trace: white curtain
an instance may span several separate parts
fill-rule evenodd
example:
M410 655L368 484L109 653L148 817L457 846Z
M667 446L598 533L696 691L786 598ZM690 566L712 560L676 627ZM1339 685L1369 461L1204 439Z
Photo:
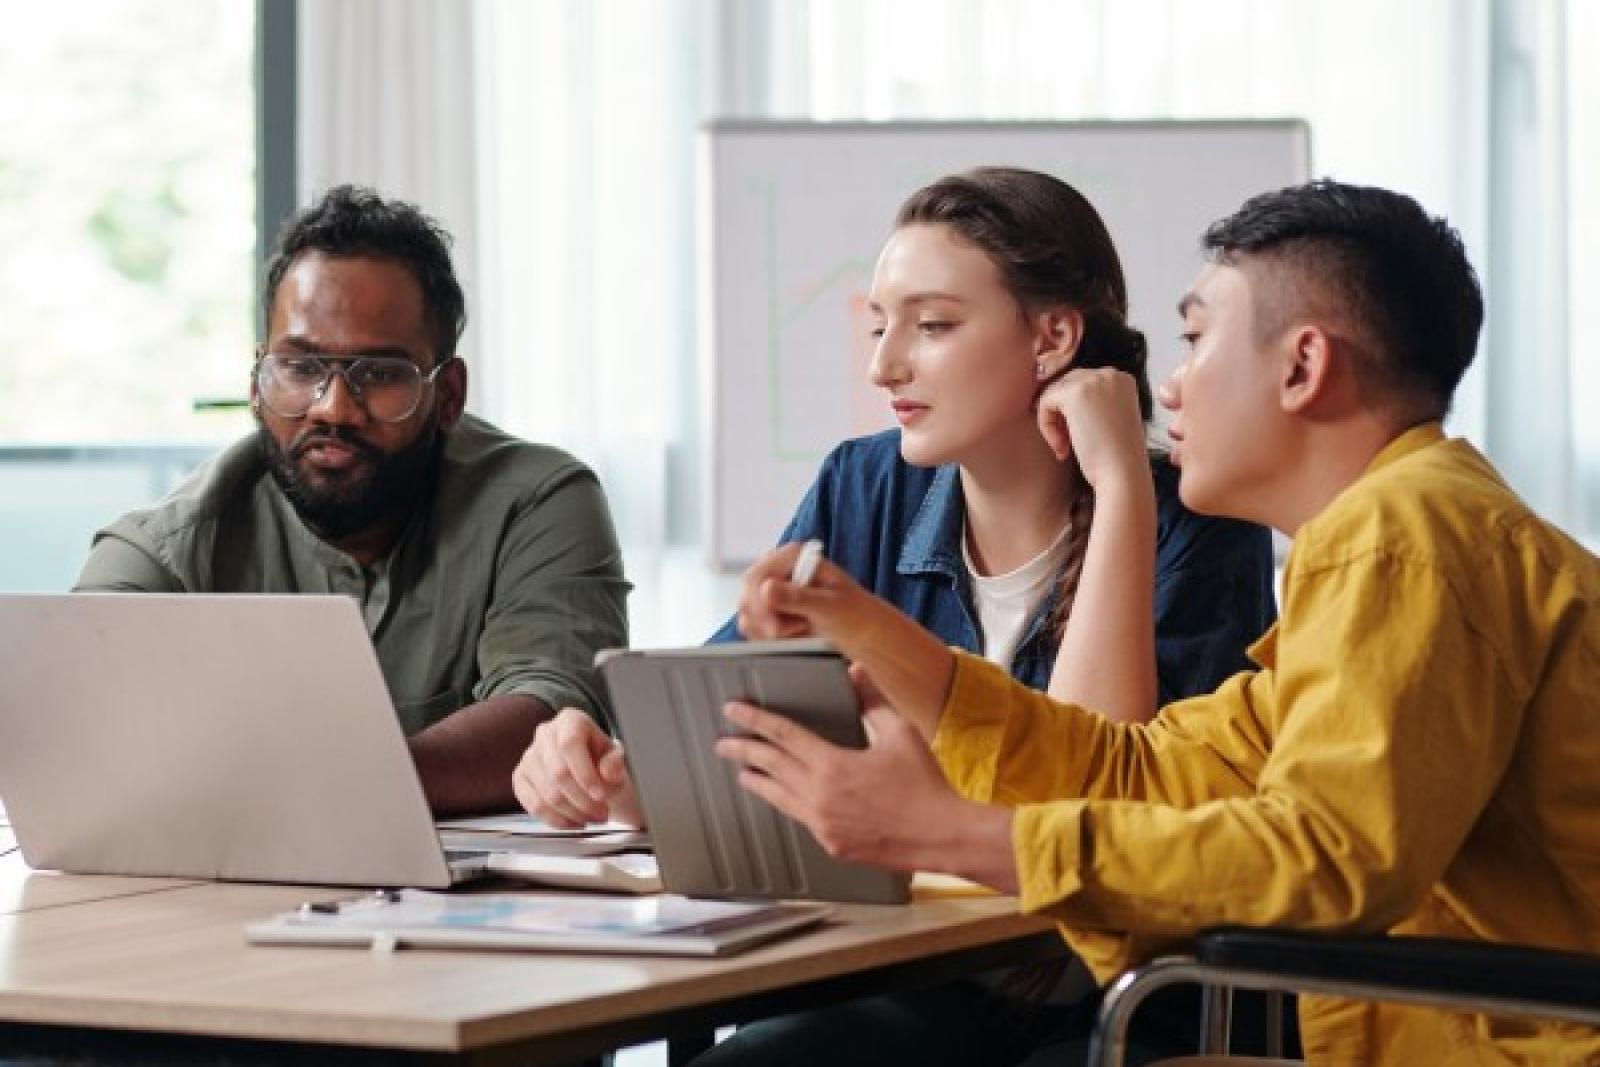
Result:
M483 217L484 346L499 357L484 409L509 431L567 447L596 469L608 493L635 591L630 599L630 627L636 644L696 643L704 639L732 608L735 578L711 572L695 542L699 521L699 397L695 351L695 135L710 65L701 66L704 8L690 0L611 0L607 2L484 0L478 6L480 124L485 131L479 203Z
M694 351L694 132L716 77L699 63L702 28L714 24L709 11L691 0L460 0L299 0L299 117L301 200L338 181L360 181L414 201L453 232L472 323L462 346L472 374L471 407L512 433L567 448L596 469L608 493L636 590L630 602L634 640L643 643L698 642L730 610L735 579L709 571L694 543L699 522L698 397Z
M1600 4L1535 0L949 0L626 0L301 0L303 188L353 176L415 199L455 231L477 332L472 345L476 408L514 432L569 447L599 469L614 504L636 584L637 637L691 640L728 605L729 584L699 565L701 371L696 362L695 128L708 118L899 119L1092 119L1306 117L1313 128L1313 173L1403 189L1459 226L1491 297L1485 348L1459 395L1452 428L1480 442L1538 509L1587 539L1600 535L1600 430L1581 405L1600 396L1595 330L1574 312L1597 295L1595 83Z
M1494 0L1489 21L1489 255L1485 278L1489 308L1485 353L1487 448L1502 472L1535 507L1593 543L1600 534L1600 511L1596 510L1600 455L1592 413L1579 406L1600 399L1600 380L1593 367L1598 333L1579 312L1576 255L1588 253L1574 242L1574 193L1593 198L1600 187L1600 157L1593 148L1595 94L1580 104L1568 41L1591 66L1596 59L1597 6L1588 0L1573 4L1569 22L1566 2ZM1583 157L1578 132L1584 125L1590 129L1586 182L1570 164ZM1585 20L1590 37L1568 36ZM1574 120L1585 105L1589 109L1586 125Z
M372 186L385 196L414 202L453 235L455 264L467 296L469 323L460 351L468 360L473 403L481 406L485 384L496 375L478 361L478 319L484 296L478 281L481 233L478 210L479 140L473 28L475 5L418 0L301 0L297 17L297 184L300 204L307 204L332 185L349 182Z
M790 0L778 4L730 4L758 28L766 61L736 53L733 69L751 74L737 86L750 113L818 119L1185 119L1298 116L1309 120L1313 133L1313 173L1403 190L1459 227L1487 288L1488 312L1481 355L1459 392L1450 428L1482 446L1534 507L1595 547L1600 541L1600 424L1587 409L1600 399L1600 329L1579 311L1600 296L1600 74L1600 4L1580 0L1210 0Z
M1600 304L1600 118L1595 113L1600 104L1600 4L1590 0L1572 0L1567 4L1568 24L1560 39L1566 46L1567 93L1564 103L1568 136L1566 159L1568 285L1568 321L1572 327L1567 350L1570 379L1567 401L1577 463L1572 480L1575 499L1568 528L1582 532L1592 549L1600 552L1600 418L1595 418L1595 405L1600 399L1600 318L1593 313Z

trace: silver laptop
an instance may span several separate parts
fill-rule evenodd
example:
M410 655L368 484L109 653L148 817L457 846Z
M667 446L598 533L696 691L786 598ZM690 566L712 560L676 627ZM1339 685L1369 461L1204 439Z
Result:
M72 872L338 885L443 887L485 871L486 852L445 856L358 606L346 597L117 594L0 595L0 794L28 865Z

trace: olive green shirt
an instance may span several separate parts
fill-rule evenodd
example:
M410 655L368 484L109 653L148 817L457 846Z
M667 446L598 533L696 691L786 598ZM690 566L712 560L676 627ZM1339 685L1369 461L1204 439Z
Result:
M434 489L386 558L365 569L307 529L273 480L255 435L231 445L152 508L130 513L98 533L75 589L94 592L289 593L347 595L359 601L402 726L412 734L470 703L503 694L531 694L553 709L577 706L605 721L604 693L592 666L595 651L627 644L626 594L620 551L602 489L590 469L559 449L520 441L469 415L448 433Z

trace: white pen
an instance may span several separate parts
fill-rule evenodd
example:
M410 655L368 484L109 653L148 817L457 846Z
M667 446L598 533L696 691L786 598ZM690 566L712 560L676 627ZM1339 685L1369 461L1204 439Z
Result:
M801 586L809 585L813 579L823 556L823 543L817 539L810 539L803 544L795 562L790 578L793 584Z

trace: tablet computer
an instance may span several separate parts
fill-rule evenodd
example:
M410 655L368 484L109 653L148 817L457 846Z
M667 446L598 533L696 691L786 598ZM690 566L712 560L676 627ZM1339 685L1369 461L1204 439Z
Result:
M836 745L860 748L867 744L859 704L842 656L828 643L816 640L786 640L659 650L612 650L600 653L596 661L609 692L631 773L653 836L662 883L668 891L696 897L791 898L873 903L900 903L909 899L907 876L831 858L807 829L737 784L738 767L715 755L715 741L734 730L722 712L727 701L744 700L789 717Z

